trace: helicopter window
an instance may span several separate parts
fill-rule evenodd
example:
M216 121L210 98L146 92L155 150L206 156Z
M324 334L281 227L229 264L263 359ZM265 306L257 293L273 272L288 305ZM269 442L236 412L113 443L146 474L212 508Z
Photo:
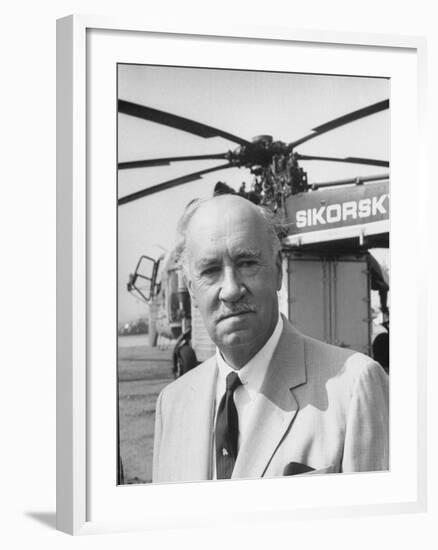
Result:
M160 261L156 262L154 259L147 256L141 256L136 267L135 273L131 277L128 287L128 290L134 293L143 300L148 302L157 291L156 279L157 281L157 268L161 262Z

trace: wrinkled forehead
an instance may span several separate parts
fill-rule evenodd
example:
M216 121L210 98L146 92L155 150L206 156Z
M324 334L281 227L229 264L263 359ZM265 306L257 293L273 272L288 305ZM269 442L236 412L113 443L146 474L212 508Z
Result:
M234 260L243 257L256 257L268 263L272 260L272 244L269 234L267 222L255 206L241 198L239 201L213 201L203 204L193 216L187 228L185 247L185 256L189 265L198 266L202 263L219 261L225 255Z

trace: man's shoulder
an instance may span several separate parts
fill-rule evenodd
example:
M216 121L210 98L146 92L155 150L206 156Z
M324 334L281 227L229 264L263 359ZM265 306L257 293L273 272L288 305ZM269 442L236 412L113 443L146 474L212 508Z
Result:
M321 341L298 332L294 329L296 338L301 342L305 372L306 383L302 385L296 396L301 395L302 402L330 403L332 407L336 404L347 410L353 395L388 395L388 378L382 367L370 357L365 354L348 348L344 348ZM292 369L296 366L292 357Z
M308 369L313 370L317 370L320 374L324 369L329 377L342 376L351 376L355 378L375 369L384 371L377 362L369 356L365 354L349 348L334 345L303 334L293 328L295 332L303 342L305 362Z
M213 377L216 367L216 363L215 356L213 356L208 359L194 368L184 374L166 386L161 392L161 396L171 400L174 396L185 394L186 390L192 387L196 388Z

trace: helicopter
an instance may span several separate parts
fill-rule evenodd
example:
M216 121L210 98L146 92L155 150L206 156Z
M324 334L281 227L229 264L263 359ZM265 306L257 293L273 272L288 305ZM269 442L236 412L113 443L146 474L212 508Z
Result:
M249 187L243 182L237 192L221 180L216 183L214 194L235 193L272 210L285 230L281 236L286 285L280 293L280 309L304 332L328 342L371 353L371 315L370 294L372 290L379 292L382 313L388 318L387 296L389 289L388 279L368 250L376 247L389 248L389 173L318 182L310 182L302 163L314 161L389 168L389 160L361 157L339 157L304 154L300 152L300 146L322 135L390 108L389 99L367 105L317 126L298 139L286 143L264 133L250 140L194 120L119 98L118 103L119 114L162 125L206 139L219 137L232 142L234 147L220 153L174 156L118 162L118 170L144 169L190 161L221 160L220 164L164 181L122 196L118 200L119 207L191 182L213 172L236 168L247 168L253 177ZM175 376L180 376L211 355L214 349L197 311L192 306L174 251L156 258L142 254L126 288L150 306L151 326L159 326L158 317L163 321L157 332L171 334L176 340L173 351L173 368Z
M381 101L334 119L312 129L310 133L289 143L278 140L274 141L272 136L266 135L257 136L250 141L213 127L176 115L142 105L118 99L118 113L161 124L205 138L220 137L236 143L239 147L220 153L170 157L122 162L118 163L118 170L124 170L162 166L177 162L225 159L226 163L211 167L160 183L124 196L118 199L118 205L123 205L161 191L168 190L183 184L199 179L204 175L217 171L237 167L249 168L254 177L251 190L247 194L244 188L239 193L275 210L284 206L284 199L291 195L315 189L321 186L345 185L356 181L327 182L323 184L309 185L306 172L300 165L300 161L320 161L384 167L389 168L389 161L378 159L351 157L332 157L317 155L304 155L296 151L296 147L328 132L360 119L385 110L389 108L389 100ZM389 176L373 177L372 182Z

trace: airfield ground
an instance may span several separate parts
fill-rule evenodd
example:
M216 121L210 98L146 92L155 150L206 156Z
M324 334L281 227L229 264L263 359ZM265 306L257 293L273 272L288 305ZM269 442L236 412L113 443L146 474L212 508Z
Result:
M132 347L119 347L118 358L119 380L120 447L125 476L125 483L150 483L152 476L152 457L156 399L161 389L173 380L171 353L171 345L166 349L151 348L147 346L136 346Z

